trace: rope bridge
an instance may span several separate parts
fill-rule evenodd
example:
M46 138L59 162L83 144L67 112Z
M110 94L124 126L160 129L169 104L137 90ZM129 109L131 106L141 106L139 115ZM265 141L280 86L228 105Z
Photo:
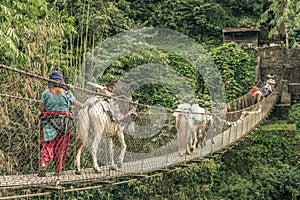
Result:
M125 155L124 164L120 170L113 170L107 166L108 156L108 149L105 138L103 140L101 150L99 154L101 169L100 173L96 173L92 168L92 160L88 151L85 151L82 157L82 174L77 176L74 172L74 149L76 126L73 127L69 149L67 155L63 173L55 176L52 171L53 167L51 162L49 165L46 177L38 177L37 174L39 166L39 150L41 145L40 124L38 107L40 96L45 87L45 80L32 76L28 79L29 74L8 70L0 66L0 70L4 75L1 77L0 86L1 91L0 98L0 197L6 193L1 194L1 190L9 189L28 188L39 188L97 181L101 181L105 182L111 178L125 176L138 176L143 173L162 170L169 166L178 165L185 162L205 157L217 152L235 143L253 130L268 116L276 102L280 91L280 86L266 98L262 100L259 104L255 104L251 98L247 94L233 101L228 104L227 121L223 129L219 134L209 133L206 141L203 147L192 154L179 157L177 152L175 121L172 116L172 112L167 113L167 123L169 123L168 133L173 140L167 141L157 141L154 139L162 139L153 137L135 139L129 136L125 138L128 147ZM11 84L13 79L22 80L18 86ZM154 148L159 148L163 150L152 153L149 153ZM119 152L119 148L116 145L116 156ZM227 123L231 121L235 121L235 123ZM74 108L73 112L76 112L76 108Z

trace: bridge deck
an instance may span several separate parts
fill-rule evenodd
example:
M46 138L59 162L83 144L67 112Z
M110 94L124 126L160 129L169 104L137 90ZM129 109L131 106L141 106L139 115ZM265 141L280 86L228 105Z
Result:
M177 157L178 153L173 153L157 157L144 159L131 162L124 163L122 169L118 170L113 170L106 166L102 166L100 173L97 173L91 168L82 169L82 175L76 175L74 170L65 171L58 175L48 172L45 177L38 177L37 174L16 175L0 176L0 188L19 188L40 187L52 185L56 185L74 183L99 181L120 176L141 173L153 171L160 169L167 166L172 165L194 159L198 157L200 152L194 154L181 157Z

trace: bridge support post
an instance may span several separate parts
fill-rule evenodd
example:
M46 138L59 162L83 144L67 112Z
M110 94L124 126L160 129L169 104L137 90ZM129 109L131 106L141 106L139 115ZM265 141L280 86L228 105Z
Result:
M291 104L291 93L289 91L289 87L288 87L289 85L287 80L282 80L281 82L282 86L280 102L282 104Z

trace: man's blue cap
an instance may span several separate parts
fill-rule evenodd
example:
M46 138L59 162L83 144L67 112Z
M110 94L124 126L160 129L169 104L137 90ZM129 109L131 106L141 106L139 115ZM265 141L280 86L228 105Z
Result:
M58 70L55 70L49 75L49 79L58 80L63 80L62 76L59 74Z

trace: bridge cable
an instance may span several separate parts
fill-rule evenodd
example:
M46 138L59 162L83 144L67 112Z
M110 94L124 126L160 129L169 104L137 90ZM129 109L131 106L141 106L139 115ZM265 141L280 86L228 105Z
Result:
M61 85L66 86L69 88L76 89L93 94L97 95L95 96L100 96L117 100L127 102L131 104L141 106L150 109L150 108L158 110L169 111L166 113L170 113L179 112L191 114L191 112L185 111L181 111L168 108L164 108L153 106L151 106L144 104L133 102L134 101L124 100L123 98L108 96L109 95L100 94L94 91L85 89L80 87L74 86L69 84L63 83L58 82L48 78L44 78L43 76L38 75L18 69L1 64L0 63L0 68L15 72L29 76L35 78L45 81L49 81L61 84ZM21 99L30 101L40 102L40 101L33 99L26 98L13 96L5 94L0 94L0 96L8 97L17 99ZM192 114L197 114L206 115L210 115L205 113L200 113L192 112Z

